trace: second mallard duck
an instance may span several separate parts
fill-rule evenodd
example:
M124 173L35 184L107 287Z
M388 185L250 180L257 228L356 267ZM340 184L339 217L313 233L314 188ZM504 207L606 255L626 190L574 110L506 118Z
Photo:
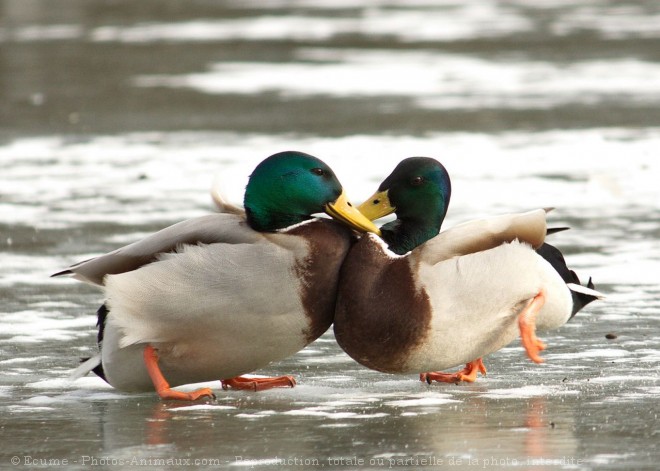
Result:
M397 219L381 227L382 238L369 233L352 247L342 267L334 326L337 342L352 358L369 368L390 373L421 373L421 380L447 382L474 381L478 369L485 373L481 357L505 347L519 335L530 359L538 363L543 361L538 353L546 347L536 336L536 330L554 329L564 324L584 306L600 296L591 283L586 287L581 286L575 273L568 269L559 250L544 243L547 230L545 209L473 221L439 233L451 196L450 178L444 167L434 159L419 157L403 160L382 183L376 193L358 209L373 220L395 211ZM465 363L467 368L455 375L437 372Z

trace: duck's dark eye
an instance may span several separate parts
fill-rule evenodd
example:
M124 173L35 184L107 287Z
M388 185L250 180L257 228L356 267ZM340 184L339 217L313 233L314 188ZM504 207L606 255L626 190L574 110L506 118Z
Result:
M324 176L326 173L324 169L320 168L314 168L310 170L312 173L318 176Z
M421 176L415 176L410 180L410 184L413 186L418 186L424 183L424 178Z

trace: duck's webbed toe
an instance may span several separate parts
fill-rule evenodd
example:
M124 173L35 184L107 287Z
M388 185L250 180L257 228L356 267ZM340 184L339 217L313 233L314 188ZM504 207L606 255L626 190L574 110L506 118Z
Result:
M246 377L240 376L233 378L221 380L223 390L231 389L259 391L275 388L288 387L294 388L296 384L295 377L286 375L288 376L272 377Z
M486 369L481 358L477 358L471 362L467 363L464 369L454 373L434 372L420 373L420 381L424 382L425 380L429 385L434 381L448 383L475 382L479 373L486 375Z

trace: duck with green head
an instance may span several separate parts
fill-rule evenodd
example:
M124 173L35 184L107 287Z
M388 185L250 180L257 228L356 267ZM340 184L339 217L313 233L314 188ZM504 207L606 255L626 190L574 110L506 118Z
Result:
M115 388L126 391L157 391L161 398L190 400L213 395L209 387L190 392L174 391L173 386L220 379L223 387L258 390L295 384L293 377L247 378L241 376L296 353L326 331L333 320L339 271L351 243L352 230L378 232L377 228L348 203L341 185L331 169L323 161L303 153L290 151L272 155L256 167L247 184L244 201L245 212L215 214L184 221L164 229L144 239L105 255L75 265L55 275L67 275L104 288L106 300L98 312L100 353L79 366L76 376L94 371ZM324 212L340 221L312 216Z
M478 370L485 373L481 357L500 349L520 335L528 356L535 362L542 362L539 352L546 347L536 337L536 329L553 329L562 325L587 303L599 297L592 284L583 288L574 273L570 271L556 249L544 243L546 232L546 210L540 210L472 221L439 233L447 211L451 195L451 183L446 169L436 160L424 157L414 157L402 161L382 183L377 192L357 209L373 220L395 212L398 219L381 226L382 238L368 233L351 248L341 271L334 330L338 343L353 358L369 368L390 373L419 373L422 380L447 382L474 381ZM437 371L466 363L465 369L454 375Z

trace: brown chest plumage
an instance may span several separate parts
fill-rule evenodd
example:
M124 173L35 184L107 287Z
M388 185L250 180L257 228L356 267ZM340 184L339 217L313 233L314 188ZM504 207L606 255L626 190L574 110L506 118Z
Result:
M304 224L287 231L288 234L302 236L308 241L309 251L307 256L299 261L294 268L296 275L301 281L301 289L300 296L304 309L309 321L309 330L305 333L309 343L321 336L330 326L333 322L338 285L339 273L350 246L351 234L350 230L333 221L327 220L319 220L308 224Z
M414 350L428 336L431 323L431 307L427 294L422 290L418 290L410 263L407 257L392 258L385 253L382 246L369 237L364 237L350 250L341 272L334 329L338 343L353 359L370 368L381 371L394 373L403 371L410 351Z

